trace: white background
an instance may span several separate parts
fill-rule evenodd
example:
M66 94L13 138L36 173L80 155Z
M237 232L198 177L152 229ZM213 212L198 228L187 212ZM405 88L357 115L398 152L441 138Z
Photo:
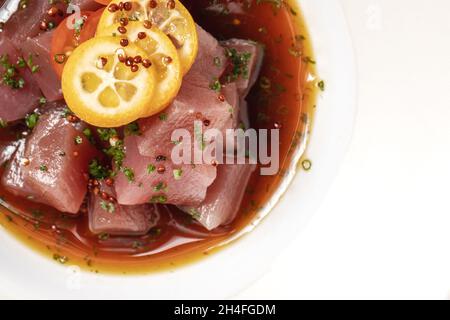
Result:
M270 272L235 298L263 299L370 298L426 298L449 299L450 292L450 0L341 0L353 39L358 66L359 88L358 112L353 140L347 157L324 203L308 225L274 262Z

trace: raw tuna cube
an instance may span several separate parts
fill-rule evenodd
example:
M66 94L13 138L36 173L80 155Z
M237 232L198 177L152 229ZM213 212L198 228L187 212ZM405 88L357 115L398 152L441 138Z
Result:
M233 164L223 164L218 167L217 179L209 189L205 200L201 205L196 207L182 206L181 209L190 214L204 226L207 230L212 230L220 226L231 223L235 218L239 209L249 180L256 167L255 165L243 164L245 165Z
M4 122L9 122L24 118L26 114L34 110L39 104L41 93L32 76L30 71L24 66L19 67L17 63L20 57L19 53L8 39L4 36L0 35L0 58L1 62L0 67L0 120ZM10 78L14 83L7 83L4 76L6 71L5 66L6 64L15 66L16 75ZM23 87L19 84L23 81Z
M214 128L223 131L228 128L232 128L234 121L233 117L234 109L227 101L223 101L219 99L220 94L208 88L195 86L185 83L182 87L179 94L170 106L166 109L160 115L140 120L139 125L141 129L142 135L137 137L139 151L142 155L155 157L164 152L168 157L174 146L174 141L170 140L174 129L186 129L194 140L194 125L195 121L203 122L203 132L209 129Z
M195 62L189 72L184 78L184 81L192 85L200 86L208 89L213 83L219 79L225 70L227 59L225 55L225 50L213 36L197 25L197 30L199 42L199 51Z
M264 56L264 49L261 44L249 40L233 39L221 42L221 45L228 49L227 51L227 55L230 59L231 67L232 70L235 65L232 60L242 58L247 60L239 70L242 74L237 77L236 82L239 92L242 97L246 97L251 89L258 79L261 69ZM233 76L233 72L230 72Z
M137 136L130 136L125 138L126 157L123 166L131 170L134 175L134 179L127 178L123 173L119 173L115 183L118 202L123 205L134 205L148 203L159 203L179 205L190 204L200 204L205 198L207 188L212 184L216 177L216 167L209 165L186 165L176 166L170 160L170 154L166 159L159 157L146 157L140 154L137 147Z
M204 74L211 75L216 79L221 76L227 64L224 54L224 50L210 34L198 27L200 51L194 66L185 78L180 92L171 105L158 116L143 119L139 123L143 133L137 140L140 153L146 156L154 156L166 150L174 148L171 139L172 131L176 128L187 129L193 137L194 131L194 121L198 120L205 121L210 125L205 129L215 128L221 131L236 127L240 121L239 117L241 101L255 82L258 76L263 54L262 47L254 42L232 39L225 44L233 47L241 55L245 49L250 54L248 79L240 78L234 83L229 83L221 88L226 101L219 99L220 94L211 89L208 84L211 84L211 79L206 79ZM217 56L221 63L213 63ZM245 109L242 114L246 114Z
M55 4L50 4L50 2L45 0L35 0L31 1L26 1L26 6L18 9L6 23L3 34L12 41L17 48L28 38L34 37L42 32L41 27L42 21L51 22L57 25L63 19L66 12L67 5L62 1L55 1ZM52 6L56 6L64 14L53 17L49 17L48 11Z
M84 136L82 132L85 126L80 124L76 127L65 119L61 108L42 115L33 131L24 144L20 146L14 157L7 167L2 178L3 185L16 196L25 196L31 200L51 206L62 212L77 214L87 192L88 166L90 161L99 154L96 150Z
M91 192L89 199L89 224L91 232L95 234L99 234L106 233L112 235L143 235L149 232L149 230L157 224L159 218L159 214L156 205L151 204L147 204L132 206L126 206L120 205L114 200L106 200L101 197L102 193L105 193L109 196L115 199L115 193L114 189L101 182L99 188L99 193Z
M50 60L50 49L53 35L53 31L49 32L46 32L33 38L29 38L22 44L21 49L23 55L28 62L30 67L33 72L33 77L37 82L45 97L49 101L54 101L61 100L63 96L62 95L61 82L59 78L52 67Z

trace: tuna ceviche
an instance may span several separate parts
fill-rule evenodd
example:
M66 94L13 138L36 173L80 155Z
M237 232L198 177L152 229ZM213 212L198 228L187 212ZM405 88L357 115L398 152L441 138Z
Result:
M173 264L178 257L205 253L243 228L261 212L282 180L296 151L303 148L308 132L314 87L324 89L324 84L313 75L314 60L309 52L307 34L302 24L300 11L288 1L238 0L135 0L131 1L105 0L23 0L5 2L0 12L0 83L0 160L2 164L0 187L6 227L43 247L61 264L71 259L82 261L94 272L108 265L133 265L169 261ZM221 143L231 133L239 132L249 139L248 129L254 129L257 147L268 148L265 156L277 156L277 166L272 174L261 175L262 160L246 143L242 152ZM269 129L269 138L261 140L262 129Z

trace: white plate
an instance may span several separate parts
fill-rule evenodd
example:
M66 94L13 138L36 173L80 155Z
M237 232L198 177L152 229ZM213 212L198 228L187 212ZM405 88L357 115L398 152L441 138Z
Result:
M356 109L356 83L353 51L345 19L338 0L299 0L313 41L319 76L326 81L326 91L319 98L315 121L307 156L313 161L313 169L307 173L299 173L278 205L260 224L255 230L218 253L192 265L169 272L143 276L115 276L97 275L81 272L70 266L63 267L39 255L15 240L4 231L0 230L0 296L14 298L32 298L85 299L106 298L129 299L204 299L227 298L238 292L263 275L281 248L301 230L319 205L334 177L345 153L351 137Z

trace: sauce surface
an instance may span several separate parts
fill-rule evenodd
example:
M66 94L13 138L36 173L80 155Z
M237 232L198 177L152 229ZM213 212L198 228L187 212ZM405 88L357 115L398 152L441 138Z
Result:
M295 154L305 146L311 124L318 81L314 75L314 62L309 37L299 9L285 1L253 0L183 0L183 4L189 9L197 23L220 40L235 38L250 39L265 44L265 58L260 78L248 98L251 127L258 129L280 128L280 173L275 176L259 176L259 169L255 173L247 188L240 212L234 222L209 233L189 216L170 206L161 206L159 223L144 237L99 237L91 234L88 227L88 219L86 215L75 218L62 214L54 209L20 198L15 198L0 187L1 202L7 209L1 209L0 224L24 242L62 264L76 264L92 272L130 273L155 271L174 267L207 255L227 239L237 234L253 220L269 201L286 175ZM15 141L22 127L1 129L0 144Z

